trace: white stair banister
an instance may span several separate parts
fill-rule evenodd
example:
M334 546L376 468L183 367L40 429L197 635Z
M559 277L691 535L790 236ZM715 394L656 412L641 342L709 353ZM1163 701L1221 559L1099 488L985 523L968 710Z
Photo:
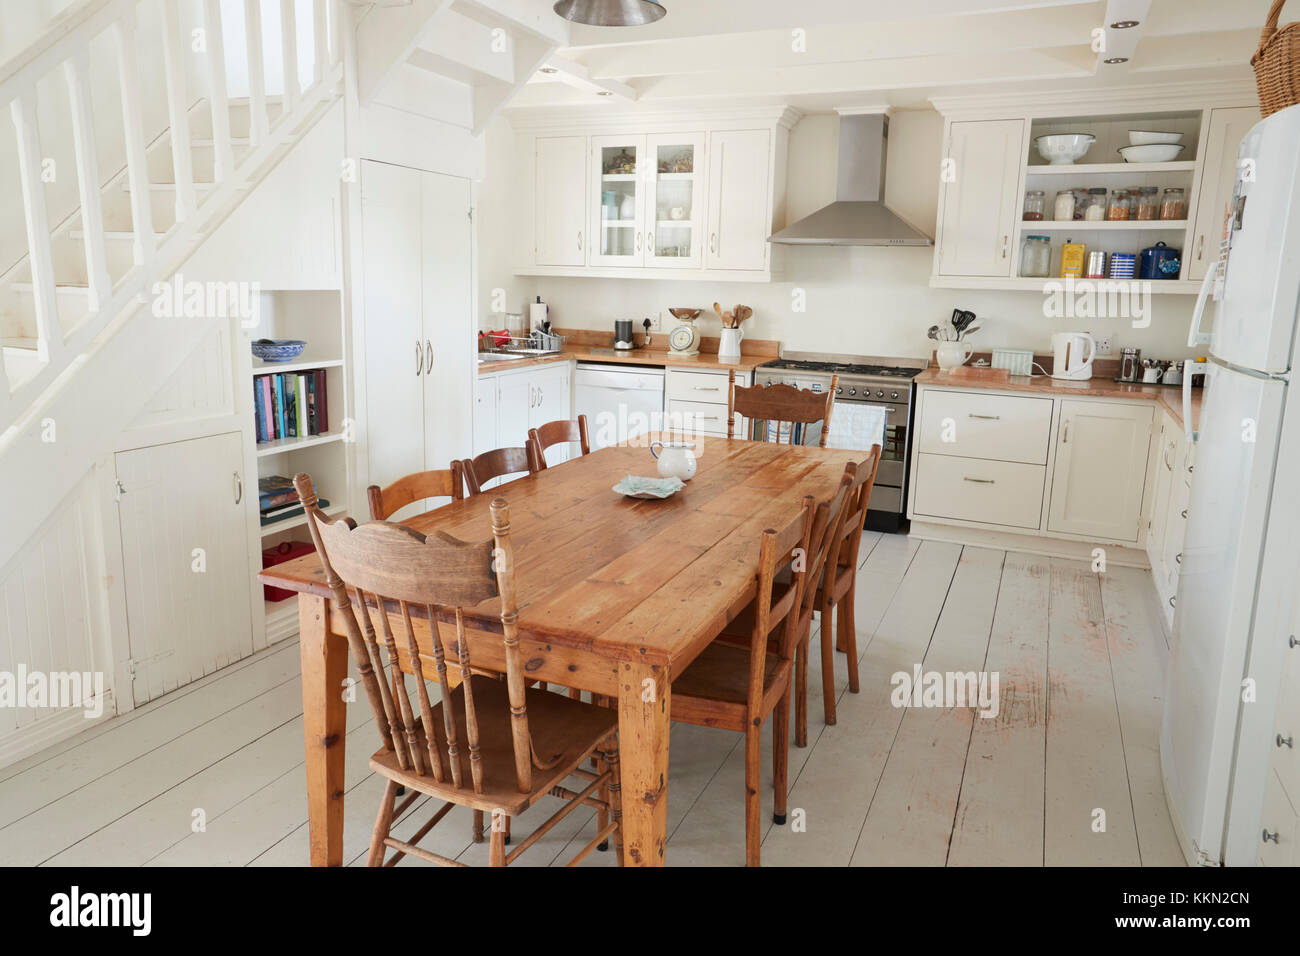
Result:
M88 287L88 311L98 313L111 296L112 286L108 271L105 246L103 212L89 84L89 47L83 47L65 62L65 71L68 84L77 172Z
M34 82L11 101L11 111L17 136L19 167L23 195L39 353L42 360L53 363L64 352L64 338L57 307L51 250L50 229L42 172L42 153L37 122L36 91Z
M152 215L152 209L135 42L135 3L129 3L124 7L122 19L115 24L113 32L118 57L119 81L123 111L123 122L128 179L134 232L133 259L138 266L152 259L156 246Z
M268 133L268 122L266 106L264 52L260 0L244 0L245 12L246 40L249 92L249 134L250 144L255 147L266 141Z
M296 17L294 0L280 0L281 18L283 78L283 95L281 117L292 111L297 100L299 92Z
M217 183L224 182L232 175L234 163L231 139L226 68L220 6L220 0L204 0L204 27L206 34L206 55L208 70L209 91L214 147L214 178Z
M163 18L163 50L175 186L175 219L180 224L192 215L196 208L193 182L192 161L184 65L181 54L179 22L177 4L168 0L162 0L161 7Z
M328 65L329 52L328 45L328 16L327 12L328 0L314 0L313 16L314 58L314 64L313 83L319 83L323 78Z

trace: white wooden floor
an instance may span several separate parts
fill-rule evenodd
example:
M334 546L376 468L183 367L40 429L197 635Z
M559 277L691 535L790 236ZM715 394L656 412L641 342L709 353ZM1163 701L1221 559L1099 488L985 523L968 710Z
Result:
M1147 572L1116 568L1097 576L1080 562L864 533L857 608L862 693L850 695L839 654L839 724L823 726L819 679L811 689L809 748L791 748L791 820L802 810L806 826L799 832L770 823L770 789L765 790L764 865L1182 865L1162 793L1158 762L1159 715L1167 645L1158 621ZM303 865L307 855L298 646L288 641L0 772L0 865ZM673 725L671 750L668 860L671 865L743 864L743 745L729 732ZM1002 699L999 717L985 720L968 709L898 709L890 704L890 675L919 663L928 671L998 671ZM377 742L366 705L349 707L345 861L361 864L383 784L366 767ZM562 862L594 833L594 814L584 808L573 814L519 860L524 866ZM486 863L486 845L471 845L469 813L458 809L421 844L471 863ZM514 825L520 836L555 809L546 802ZM432 811L420 803L400 824L409 836ZM613 853L594 853L584 865L612 865Z

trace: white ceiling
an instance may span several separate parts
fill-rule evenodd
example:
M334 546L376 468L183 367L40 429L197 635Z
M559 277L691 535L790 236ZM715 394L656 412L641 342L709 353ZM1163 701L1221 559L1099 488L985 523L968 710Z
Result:
M511 108L612 104L662 108L689 104L782 103L810 112L870 104L907 108L925 108L932 96L1199 82L1237 83L1251 79L1249 63L1271 0L876 0L663 0L669 14L655 24L631 28L570 27L568 43L549 64L557 72L536 74L511 102ZM1138 27L1115 31L1106 25L1125 18L1141 21ZM1105 50L1097 52L1094 31L1102 28ZM1106 57L1128 56L1126 64L1105 64Z

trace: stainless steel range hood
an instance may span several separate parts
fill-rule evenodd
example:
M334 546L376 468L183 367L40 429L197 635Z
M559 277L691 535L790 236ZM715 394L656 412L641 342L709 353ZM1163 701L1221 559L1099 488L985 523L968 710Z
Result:
M888 209L883 202L888 130L888 118L882 114L844 115L840 119L836 201L774 234L768 241L781 244L812 245L928 246L934 243L925 234Z

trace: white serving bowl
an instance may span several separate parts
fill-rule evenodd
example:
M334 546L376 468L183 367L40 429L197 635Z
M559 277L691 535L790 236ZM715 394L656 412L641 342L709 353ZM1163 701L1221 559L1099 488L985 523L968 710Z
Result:
M1128 130L1130 145L1139 146L1164 144L1165 145L1172 145L1180 143L1183 138L1183 134L1174 132L1164 132L1141 130Z
M1038 136L1034 141L1040 155L1052 165L1069 165L1084 155L1097 139L1093 134L1078 133L1074 134L1054 134Z
M1186 148L1182 145L1168 144L1151 144L1122 147L1117 150L1121 155L1126 163L1158 163L1176 160L1180 153Z

